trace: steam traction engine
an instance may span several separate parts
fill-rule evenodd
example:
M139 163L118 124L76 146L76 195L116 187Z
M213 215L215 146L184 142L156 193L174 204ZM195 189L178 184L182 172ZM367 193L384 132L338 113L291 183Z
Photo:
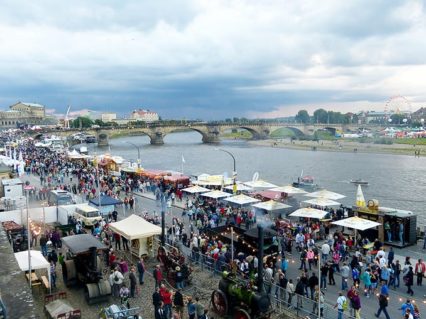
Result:
M271 302L268 294L263 291L263 266L262 262L259 262L258 269L257 288L251 285L248 281L236 278L235 276L225 272L223 274L223 278L219 281L218 289L213 291L211 298L213 309L221 316L232 315L232 318L237 319L252 319L269 318L271 314L270 307ZM264 238L263 227L258 226L259 250L259 261L263 260Z

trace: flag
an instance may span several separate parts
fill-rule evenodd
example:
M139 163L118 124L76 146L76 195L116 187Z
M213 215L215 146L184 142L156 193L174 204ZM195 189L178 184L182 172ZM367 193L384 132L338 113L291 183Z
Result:
M182 153L182 163L186 163L185 159Z

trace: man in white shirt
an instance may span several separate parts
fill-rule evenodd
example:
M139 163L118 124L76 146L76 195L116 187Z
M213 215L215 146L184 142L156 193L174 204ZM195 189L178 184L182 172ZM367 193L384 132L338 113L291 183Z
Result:
M334 307L335 309L337 306L338 311L338 315L337 319L343 319L344 307L345 301L346 303L346 298L341 291L340 293L339 291L339 298L338 296L337 301Z
M321 248L322 256L322 261L325 262L327 261L329 253L330 253L331 249L328 243L324 243Z

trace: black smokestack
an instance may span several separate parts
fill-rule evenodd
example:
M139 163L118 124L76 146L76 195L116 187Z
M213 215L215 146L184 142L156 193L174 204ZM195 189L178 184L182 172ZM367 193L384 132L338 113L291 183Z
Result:
M262 226L258 225L258 276L257 284L259 293L263 292L263 267L264 247L264 230Z
M97 269L97 248L95 247L91 247L89 248L90 256L90 261L89 265L93 266L91 270L96 271Z

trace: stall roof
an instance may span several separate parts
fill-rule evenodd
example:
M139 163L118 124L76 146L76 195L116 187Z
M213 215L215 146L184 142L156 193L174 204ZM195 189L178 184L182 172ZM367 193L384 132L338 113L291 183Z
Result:
M88 202L96 206L106 206L122 204L122 201L116 199L112 197L105 195L101 195L100 198L100 204L102 205L99 205L99 197L95 197Z
M46 269L50 270L50 264L45 258L42 254L41 251L32 250L30 251L31 261L31 269L35 270L36 269ZM17 261L20 269L23 271L28 271L29 269L28 256L28 251L22 251L14 254Z
M119 234L129 240L151 237L152 236L161 234L161 227L153 224L147 221L143 218L137 215L133 214L128 217L118 222L113 223L109 224L109 228L114 232Z
M376 222L358 217L354 216L356 217L352 217L340 220L331 223L333 224L349 228L363 231L367 229L374 228L381 225L381 224Z
M99 250L109 249L108 248L108 247L103 244L97 239L93 236L89 234L81 234L77 235L69 236L62 238L62 240L63 244L68 247L73 254L77 254L86 252L88 251L90 247L95 247Z

